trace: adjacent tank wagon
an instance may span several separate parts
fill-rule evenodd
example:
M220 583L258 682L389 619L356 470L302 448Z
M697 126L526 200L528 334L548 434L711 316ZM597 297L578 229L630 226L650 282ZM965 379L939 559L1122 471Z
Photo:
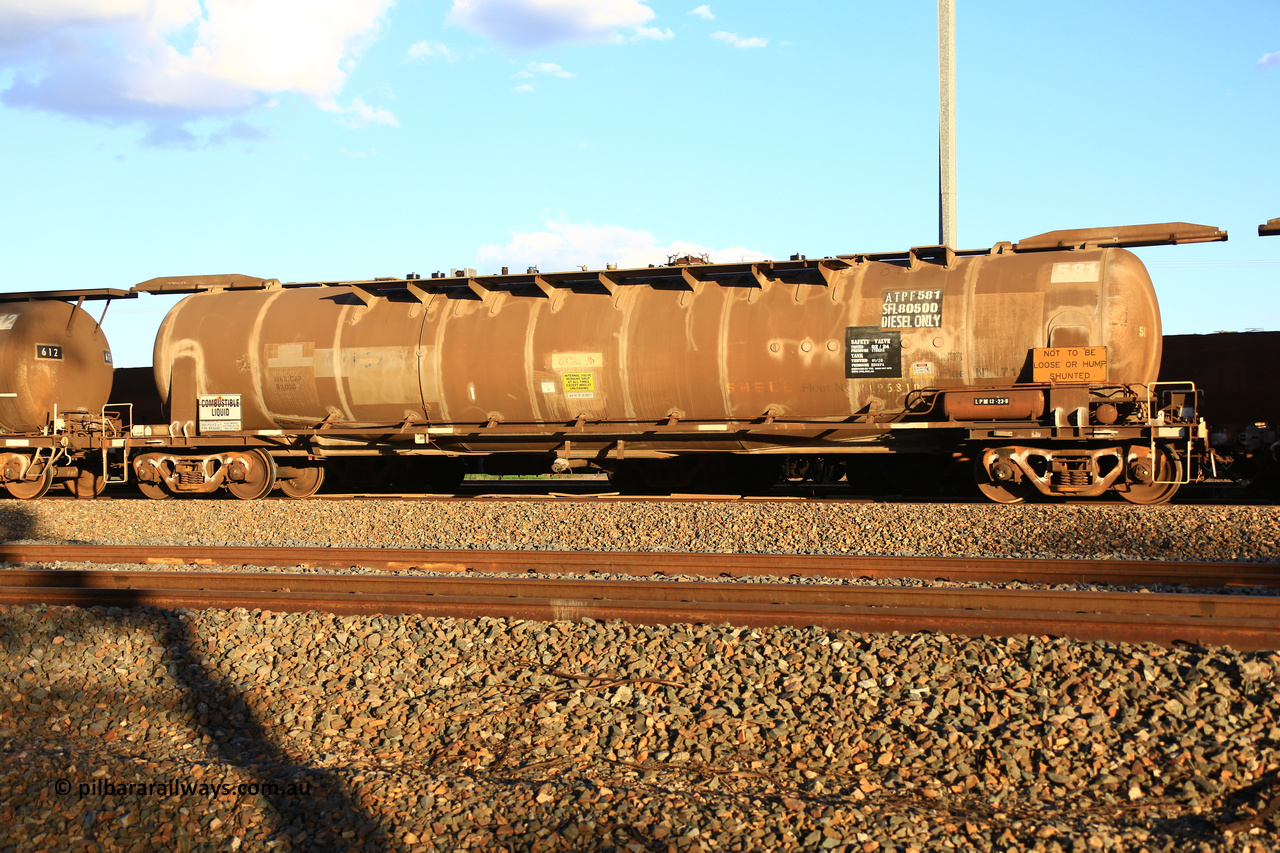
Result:
M123 290L100 289L0 294L0 456L0 482L13 497L32 498L44 495L56 481L77 496L88 497L100 493L106 484L109 451L116 450L117 464L123 474L124 439L121 419L108 415L107 404L112 388L113 367L111 350L99 323L81 307L84 302L136 296Z
M981 490L996 501L1015 502L1037 494L1080 497L1114 492L1140 504L1164 501L1190 476L1203 436L1190 383L1158 383L1162 334L1156 296L1143 264L1123 247L1226 239L1216 228L1170 223L1053 233L972 252L934 246L899 252L758 263L710 264L684 257L665 267L479 276L468 270L422 278L292 284L233 275L151 280L135 291L191 294L169 313L155 342L154 371L170 422L148 429L159 448L134 454L133 473L152 497L229 488L240 497L261 497L278 483L290 495L310 495L333 469L350 472L367 457L390 458L429 477L459 476L463 459L555 472L594 466L635 484L682 484L700 475L762 481L782 470L823 477L874 469L861 463L897 455L970 466Z

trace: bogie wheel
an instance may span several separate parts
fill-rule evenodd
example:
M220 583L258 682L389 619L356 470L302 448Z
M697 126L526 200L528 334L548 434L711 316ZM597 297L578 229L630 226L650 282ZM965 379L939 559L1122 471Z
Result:
M289 479L280 479L279 486L281 492L289 498L298 499L310 497L317 493L325 481L325 469L322 463L317 462L305 465L297 465L291 466L300 473Z
M37 479L33 481L14 481L5 483L5 489L12 497L22 500L32 500L44 496L49 490L53 481L54 470L52 465L46 465L43 474Z
M102 494L106 487L106 477L102 472L89 468L82 468L77 477L64 481L65 488L76 498L94 498Z
M1125 501L1140 505L1152 505L1164 503L1170 500L1180 487L1182 476L1181 463L1168 452L1157 448L1154 458L1148 446L1133 446L1129 449L1124 483L1116 487L1116 491Z
M275 487L277 479L277 469L274 460L266 451L259 449L252 449L241 454L231 465L240 467L242 471L241 479L227 479L227 487L233 496L241 500L255 500L265 497Z
M974 475L977 486L983 495L994 502L1009 504L1022 503L1037 493L1037 489L1024 475L1017 479L1021 473L1012 462L1001 459L988 451L979 456L974 462ZM990 465L986 463L990 455Z
M161 483L151 483L138 481L137 485L142 494L146 497L153 500L167 500L175 496Z

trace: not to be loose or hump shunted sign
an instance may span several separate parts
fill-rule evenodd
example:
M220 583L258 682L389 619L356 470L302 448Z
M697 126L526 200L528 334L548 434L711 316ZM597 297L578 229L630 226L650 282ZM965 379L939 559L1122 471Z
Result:
M1107 378L1107 352L1105 346L1079 346L1072 347L1036 348L1032 350L1033 362L1033 381L1055 383L1078 382L1105 382Z

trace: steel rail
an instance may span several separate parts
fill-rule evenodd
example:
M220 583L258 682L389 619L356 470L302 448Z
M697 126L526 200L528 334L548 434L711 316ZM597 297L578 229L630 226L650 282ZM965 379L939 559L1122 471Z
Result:
M643 624L728 623L745 626L794 625L871 632L941 632L972 635L1048 634L1085 640L1230 645L1241 650L1280 649L1280 609L1274 596L1252 596L1071 592L1030 590L938 589L650 581L308 575L273 572L179 572L39 570L0 570L0 603L165 608L244 608L285 611L319 610L339 614L413 614L471 619L483 616L541 620L619 619Z
M329 492L303 499L309 501L347 502L372 500L441 503L465 502L558 503L630 503L639 502L673 504L702 503L791 503L851 505L884 504L975 506L991 507L990 501L980 497L939 496L907 493L876 495L850 488L844 483L796 483L779 486L757 493L722 491L658 493L618 492L610 486L572 480L549 483L516 481L468 482L455 489L436 492ZM1175 505L1222 504L1233 505L1266 505L1272 503L1263 497L1249 494L1244 487L1227 481L1187 484L1180 490L1174 500ZM1132 508L1133 504L1118 498L1100 497L1061 501L1064 506ZM150 501L135 490L110 488L97 501ZM83 500L72 495L52 492L43 499L55 502ZM297 500L274 492L262 500L288 502Z
M365 568L392 571L420 570L445 572L583 574L600 573L647 577L658 575L684 575L710 577L777 576L881 579L886 578L982 582L1023 582L1039 584L1189 584L1201 587L1252 586L1280 589L1280 563L1249 563L999 558L661 552L618 552L362 548L23 544L0 543L0 562L14 564L70 563L232 566L300 566L325 569Z
M431 595L526 598L548 597L548 589L559 599L654 600L707 603L809 604L936 607L968 609L1030 610L1029 601L1052 602L1054 609L1063 612L1210 617L1220 613L1236 618L1280 618L1275 596L1205 595L992 589L849 586L778 583L755 583L504 578L484 577L392 576L266 572L50 570L9 570L0 572L0 589L35 588L255 591L326 595L365 594L398 595Z

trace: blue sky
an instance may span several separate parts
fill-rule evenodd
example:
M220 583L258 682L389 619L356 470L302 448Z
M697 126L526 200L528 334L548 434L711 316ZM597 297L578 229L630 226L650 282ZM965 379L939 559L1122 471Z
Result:
M156 276L234 272L290 280L365 278L473 266L482 271L661 262L674 250L706 251L716 260L900 250L937 241L937 28L934 2L674 2L642 0L0 0L0 290L128 286ZM1229 243L1138 250L1156 282L1167 334L1280 327L1280 237L1256 237L1256 226L1280 213L1280 3L1270 2L973 3L957 0L959 246L972 249L1057 229L1183 220L1225 227ZM121 366L150 364L150 340L173 299L143 298L111 308L105 326Z

